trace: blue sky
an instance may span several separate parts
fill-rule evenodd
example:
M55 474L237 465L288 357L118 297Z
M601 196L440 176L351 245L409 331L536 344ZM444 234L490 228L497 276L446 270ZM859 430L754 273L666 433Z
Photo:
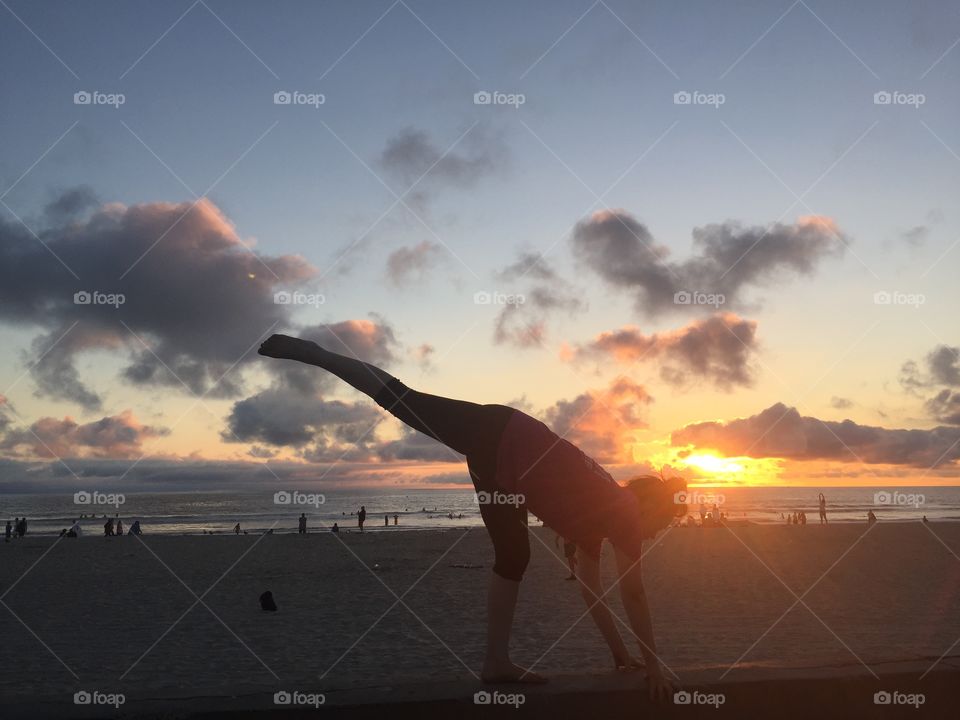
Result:
M327 296L322 308L299 310L294 319L305 326L378 315L394 329L399 343L395 370L440 391L498 403L524 397L538 410L607 383L624 368L573 366L558 360L559 348L632 323L647 333L675 331L690 319L676 314L640 314L631 296L589 272L571 249L570 230L596 210L622 209L644 225L678 263L692 254L692 229L728 220L759 227L812 215L831 217L848 244L841 256L820 261L811 273L752 286L738 314L759 323L755 380L735 390L664 384L656 367L632 366L627 374L655 396L633 459L687 423L752 415L780 400L789 405L814 385L802 414L896 428L931 428L924 396L906 393L898 378L903 363L958 343L954 318L960 220L955 209L960 166L957 78L960 73L960 11L948 3L636 3L282 2L8 2L0 11L4 154L0 161L0 217L40 229L43 206L63 190L86 185L102 203L190 202L205 194L259 254L301 256L318 270L306 286ZM508 287L496 275L522 252L540 252L583 304L578 312L551 314L545 346L530 350L492 341L495 309L472 304L473 292ZM87 352L77 360L84 376L109 393L105 415L131 408L139 418L169 426L188 399L116 383L119 359ZM474 171L428 174L407 201L383 215L411 182L385 165L383 152L406 131L420 133L436 150L482 161ZM36 395L28 377L6 396L26 420L67 415L89 421L99 415L56 398ZM35 326L9 319L0 328L7 349L0 357L0 390L22 375ZM438 250L414 282L390 283L384 267L391 252L426 242ZM230 401L210 401L214 411L185 425L204 437L195 450L207 456ZM923 308L876 306L872 294L881 290L923 293ZM475 91L523 93L522 107L475 105ZM74 105L74 92L123 93L121 107ZM324 94L319 107L273 104L277 90ZM677 105L673 96L681 91L722 94L723 105ZM424 376L408 351L425 342L435 348L436 365ZM875 92L921 94L922 106L874 104ZM188 454L191 440L171 432L169 453ZM829 406L832 396L854 401L843 413Z

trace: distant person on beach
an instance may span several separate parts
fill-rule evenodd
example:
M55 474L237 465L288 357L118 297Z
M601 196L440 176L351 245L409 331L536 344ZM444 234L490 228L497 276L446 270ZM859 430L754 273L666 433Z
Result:
M22 518L20 518L17 524L17 536L21 539L26 535L27 529L27 521L25 516Z
M298 534L307 534L307 519L305 513L302 513L299 518L298 525Z
M116 535L118 536L122 536L123 534L123 525L122 520L118 518L116 522Z
M142 534L141 528L139 520L135 520L128 534L138 536Z
M331 528L331 532L335 533L339 533L339 527L337 523L335 522Z
M819 512L820 524L827 524L826 501L824 494L821 491L818 495Z
M464 456L478 497L488 498L478 506L494 548L495 560L488 593L486 652L480 678L489 683L544 681L538 674L513 664L509 656L510 634L521 581L531 556L526 516L530 510L549 527L576 545L581 594L592 617L609 648L616 669L638 665L625 645L609 607L599 600L606 596L601 579L600 562L603 539L609 539L615 551L620 593L632 631L638 637L650 696L666 702L674 690L659 661L640 565L643 542L669 526L675 516L686 514L686 505L675 500L687 485L682 479L647 476L632 478L624 487L580 449L522 411L503 405L484 405L418 392L374 365L329 351L314 342L277 334L262 343L258 353L268 357L293 360L320 367L360 391L410 427L429 436Z
M800 511L800 521L801 525L805 526L807 523L807 519L806 515L804 511Z
M108 518L104 525L104 537L114 536L114 524L112 518Z
M384 518L384 523L385 527L388 527L389 525L389 517L386 513L385 515Z
M872 525L877 522L877 518L873 511L869 509L867 516L867 524Z
M234 527L234 531L236 535L242 534L241 533L241 527L239 521Z
M362 506L357 514L360 532L363 532L363 527L366 517L366 513L365 506Z
M923 515L922 520L923 523L928 524L929 524L929 521L926 515ZM8 524L9 526L9 523Z
M12 536L13 528L11 521L7 520L5 530L5 542L9 543Z
M393 521L394 526L397 526L398 524L398 515L394 513L393 518L394 523Z

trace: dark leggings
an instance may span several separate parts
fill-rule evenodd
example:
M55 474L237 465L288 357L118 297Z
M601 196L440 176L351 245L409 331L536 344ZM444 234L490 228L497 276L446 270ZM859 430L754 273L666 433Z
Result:
M374 398L379 405L409 426L437 440L457 452L465 455L473 485L478 492L492 493L504 490L496 486L495 477L498 446L503 431L515 409L506 406L489 404L484 405L427 394L410 389L394 377ZM481 503L480 512L495 549L494 572L507 579L521 581L530 557L526 507L507 504Z

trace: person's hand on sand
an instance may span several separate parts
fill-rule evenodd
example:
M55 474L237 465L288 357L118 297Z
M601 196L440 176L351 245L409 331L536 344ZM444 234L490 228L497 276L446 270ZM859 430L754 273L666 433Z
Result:
M299 360L307 356L310 351L315 351L318 346L313 342L281 334L275 334L262 343L258 351L260 355L274 358Z
M652 665L647 668L647 688L650 699L657 703L669 702L676 691L676 686L664 676L663 672L658 663Z

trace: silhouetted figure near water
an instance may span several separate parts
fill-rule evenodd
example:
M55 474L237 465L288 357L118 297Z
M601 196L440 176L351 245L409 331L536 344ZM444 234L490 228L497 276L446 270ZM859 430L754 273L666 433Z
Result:
M261 594L259 600L261 608L264 611L274 612L278 609L273 597L272 592L268 590Z
M398 515L394 513L393 518L394 523L393 521L394 526L397 526L398 524Z
M365 506L362 506L357 514L359 527L361 534L363 531L363 525L365 521L366 517L366 513Z
M122 520L118 518L116 522L116 535L118 536L122 536L123 534L123 525Z
M665 677L659 660L640 568L642 543L670 525L674 517L686 512L686 505L675 503L675 496L687 486L681 478L638 476L622 487L599 464L537 420L516 409L502 405L485 405L418 392L374 365L324 349L316 343L276 334L260 345L259 354L270 357L294 360L325 369L373 400L404 423L464 456L478 497L480 511L494 548L495 560L488 593L486 654L480 677L486 682L541 682L543 678L510 662L509 640L521 580L531 557L527 523L528 509L558 534L576 544L581 594L594 621L610 649L615 667L636 666L607 605L597 599L606 595L601 579L600 561L603 539L609 539L615 551L620 593L632 631L638 639L647 675L649 695L665 700L672 696L673 686Z
M234 532L237 536L241 534L241 527L239 521L234 527Z
M13 528L11 521L7 520L5 530L5 543L9 543L12 536Z
M826 498L822 492L818 494L819 513L820 523L825 524L827 523L826 502Z
M135 520L128 534L131 535L139 536L142 534L140 522L139 520Z
M307 534L307 519L305 513L302 513L299 519L298 524L298 534Z
M339 533L339 527L337 523L335 522L331 528L331 532L335 533Z
M877 518L873 511L869 509L867 516L867 522L868 526L872 525L877 522Z
M104 525L104 537L114 536L115 533L114 528L114 523L112 518L108 518Z

